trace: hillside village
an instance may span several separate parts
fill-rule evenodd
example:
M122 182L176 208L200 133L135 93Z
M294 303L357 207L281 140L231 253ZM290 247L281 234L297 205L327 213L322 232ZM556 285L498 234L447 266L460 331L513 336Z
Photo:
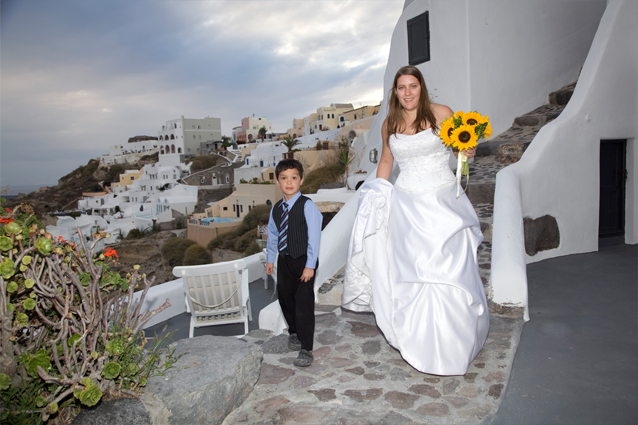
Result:
M275 183L275 167L283 158L295 158L304 165L308 183L302 190L311 195L324 215L324 227L368 176L358 168L369 128L381 105L356 107L348 103L333 103L302 119L293 119L291 128L284 132L273 132L271 123L265 117L244 117L241 126L233 127L231 137L222 135L221 120L214 117L173 119L165 122L154 136L136 136L121 144L110 146L108 154L103 155L61 179L57 187L40 190L22 199L28 202L39 193L51 200L42 209L58 219L46 218L47 230L56 238L73 241L78 239L77 227L85 236L101 231L114 235L101 244L116 245L128 239L158 231L185 229L187 238L205 247L215 238L237 229L250 211L258 205L271 205L283 195ZM54 203L52 195L62 190L67 197L81 191L81 199L68 203L68 199ZM266 243L258 229L254 229L253 251ZM137 246L133 251L144 250L159 268L158 256L147 252L148 247ZM170 280L170 265L166 265L166 278ZM156 243L155 254L162 245Z

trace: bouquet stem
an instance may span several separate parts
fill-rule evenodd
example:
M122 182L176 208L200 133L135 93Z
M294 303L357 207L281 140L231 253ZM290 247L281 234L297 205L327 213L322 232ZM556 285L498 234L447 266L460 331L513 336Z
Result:
M460 191L461 187L461 176L464 175L466 176L466 184L469 184L469 172L468 159L461 149L458 154L456 175L457 191L456 198L458 199L461 193ZM465 193L465 190L462 192Z

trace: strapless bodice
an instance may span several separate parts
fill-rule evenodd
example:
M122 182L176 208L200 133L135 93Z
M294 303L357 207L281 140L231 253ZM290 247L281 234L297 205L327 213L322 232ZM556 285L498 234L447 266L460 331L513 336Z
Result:
M400 172L394 186L405 192L416 194L430 192L446 185L454 183L455 177L449 166L449 158L450 152L437 135L433 133L431 128L413 135L395 134L390 136L389 143L394 159L399 164Z

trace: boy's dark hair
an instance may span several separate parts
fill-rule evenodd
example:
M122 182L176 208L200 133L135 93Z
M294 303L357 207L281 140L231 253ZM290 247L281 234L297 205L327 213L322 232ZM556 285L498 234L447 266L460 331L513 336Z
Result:
M284 159L277 164L275 171L276 179L278 179L280 173L286 170L292 169L296 169L299 173L300 178L303 179L303 166L298 160L294 159Z

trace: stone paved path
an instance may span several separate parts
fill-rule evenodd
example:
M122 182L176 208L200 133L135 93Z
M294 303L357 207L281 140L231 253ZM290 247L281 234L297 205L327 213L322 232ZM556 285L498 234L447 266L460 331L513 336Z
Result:
M247 400L227 417L223 424L331 424L353 425L376 424L474 424L487 423L496 412L506 385L523 324L520 311L510 316L491 313L490 332L485 346L470 366L467 375L446 377L424 374L415 370L403 360L399 352L388 344L376 325L373 314L348 312L337 306L318 306L316 328L313 366L299 369L291 364L298 354L287 349L287 335L273 336L272 332L261 330L253 331L244 337L249 343L261 345L264 355L260 378Z

